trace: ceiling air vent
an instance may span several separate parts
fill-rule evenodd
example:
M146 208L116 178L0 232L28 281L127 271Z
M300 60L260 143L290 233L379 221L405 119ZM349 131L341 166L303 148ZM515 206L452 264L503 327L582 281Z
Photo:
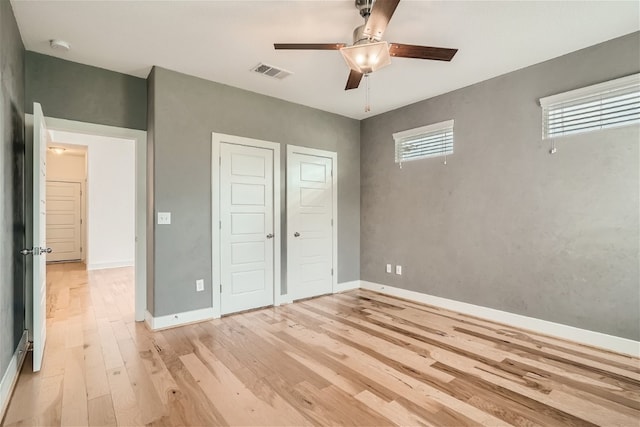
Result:
M279 79L283 79L288 76L292 74L292 72L263 63L258 64L258 65L251 69L251 71L270 77Z

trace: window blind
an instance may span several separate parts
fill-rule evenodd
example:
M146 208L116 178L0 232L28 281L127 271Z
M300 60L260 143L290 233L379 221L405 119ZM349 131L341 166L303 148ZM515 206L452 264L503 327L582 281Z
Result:
M431 157L449 155L453 153L453 149L454 137L453 132L454 120L434 124L393 134L395 145L395 161L398 163Z
M640 123L640 73L626 77L560 94L540 99L540 104L543 110L543 139L586 132L636 123Z

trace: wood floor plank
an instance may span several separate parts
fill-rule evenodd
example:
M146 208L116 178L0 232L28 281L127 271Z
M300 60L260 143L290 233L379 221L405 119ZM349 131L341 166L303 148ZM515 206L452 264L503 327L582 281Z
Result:
M163 420L174 425L224 425L224 419L218 410L210 405L205 393L199 386L196 380L186 368L176 352L172 349L162 333L155 333L153 336L154 344L163 363L171 375L177 386L168 397L168 409L171 420Z
M104 395L88 400L88 426L117 426L117 422L113 407L112 399L110 394Z
M107 318L98 319L98 330L100 337L104 363L107 370L112 370L118 368L123 367L124 363L112 328L111 323Z
M178 390L178 386L158 353L158 349L152 335L144 325L137 325L141 327L134 327L133 341L142 365L163 405L167 406Z
M41 386L42 375L38 375L32 372L31 368L32 364L32 354L30 351L26 356L20 374L19 380L16 385L10 404L8 407L3 421L7 424L13 424L32 414L36 413L37 409L36 405Z
M106 369L103 356L102 348L98 331L96 330L84 331L84 365L86 380L86 384L87 398L91 400L97 397L102 396L110 392Z
M355 395L356 399L367 405L372 410L382 415L388 419L394 424L398 426L433 426L435 425L404 407L396 401L388 402L371 393L367 390L365 390Z
M61 425L62 400L63 394L63 385L64 375L43 377L40 383L40 387L34 411L30 413L22 414L20 418L24 425L41 425L45 426L54 425Z
M107 371L114 411L118 425L131 426L142 425L142 411L138 404L133 390L131 381L125 367L121 366Z
M85 377L84 360L83 348L81 346L67 349L66 361L63 388L61 421L62 425L69 426L80 426L88 424L87 393Z
M322 416L324 423L335 425L352 425L383 426L391 424L390 420L383 415L375 411L370 410L367 405L342 391L334 385L329 386L319 390L309 383L303 381L294 387L300 393L304 395L306 400L309 401Z
M40 373L41 376L56 376L64 374L66 351L66 328L67 320L49 319L53 322L47 322L47 328L46 357L43 357L42 367Z
M309 299L291 304L232 315L202 323L155 332L134 321L134 270L123 268L87 272L81 264L48 265L47 343L41 373L32 373L29 353L2 426L115 425L179 426L190 425L343 425L462 426L466 425L565 426L638 426L640 418L640 359L411 301L361 290Z
M130 338L118 342L119 347L136 400L140 413L140 419L143 424L149 423L157 419L161 418L167 414L163 401L159 397L152 380L145 369L136 346Z

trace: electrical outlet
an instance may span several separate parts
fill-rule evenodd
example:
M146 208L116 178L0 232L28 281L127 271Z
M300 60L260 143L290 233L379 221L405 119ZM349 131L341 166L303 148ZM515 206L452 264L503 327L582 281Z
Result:
M395 272L396 275L402 275L402 266L400 265L396 265Z
M158 212L158 217L157 221L159 225L166 225L171 224L171 213L169 212Z
M392 273L392 265L390 264L386 264L386 273Z
M203 279L199 279L197 280L196 281L196 291L199 292L204 291L204 281Z

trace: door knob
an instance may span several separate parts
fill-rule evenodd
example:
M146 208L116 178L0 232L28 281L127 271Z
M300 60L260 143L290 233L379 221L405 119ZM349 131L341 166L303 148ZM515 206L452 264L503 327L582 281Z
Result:
M27 255L33 255L34 251L33 249L23 249L19 251L21 254L26 256Z
M45 253L51 253L52 251L52 249L50 248L40 248L40 254Z
M274 235L270 233L268 234L267 234L266 238L269 239L273 238L274 236Z
M299 237L300 235L300 233L299 232L295 232L294 235L294 237Z

